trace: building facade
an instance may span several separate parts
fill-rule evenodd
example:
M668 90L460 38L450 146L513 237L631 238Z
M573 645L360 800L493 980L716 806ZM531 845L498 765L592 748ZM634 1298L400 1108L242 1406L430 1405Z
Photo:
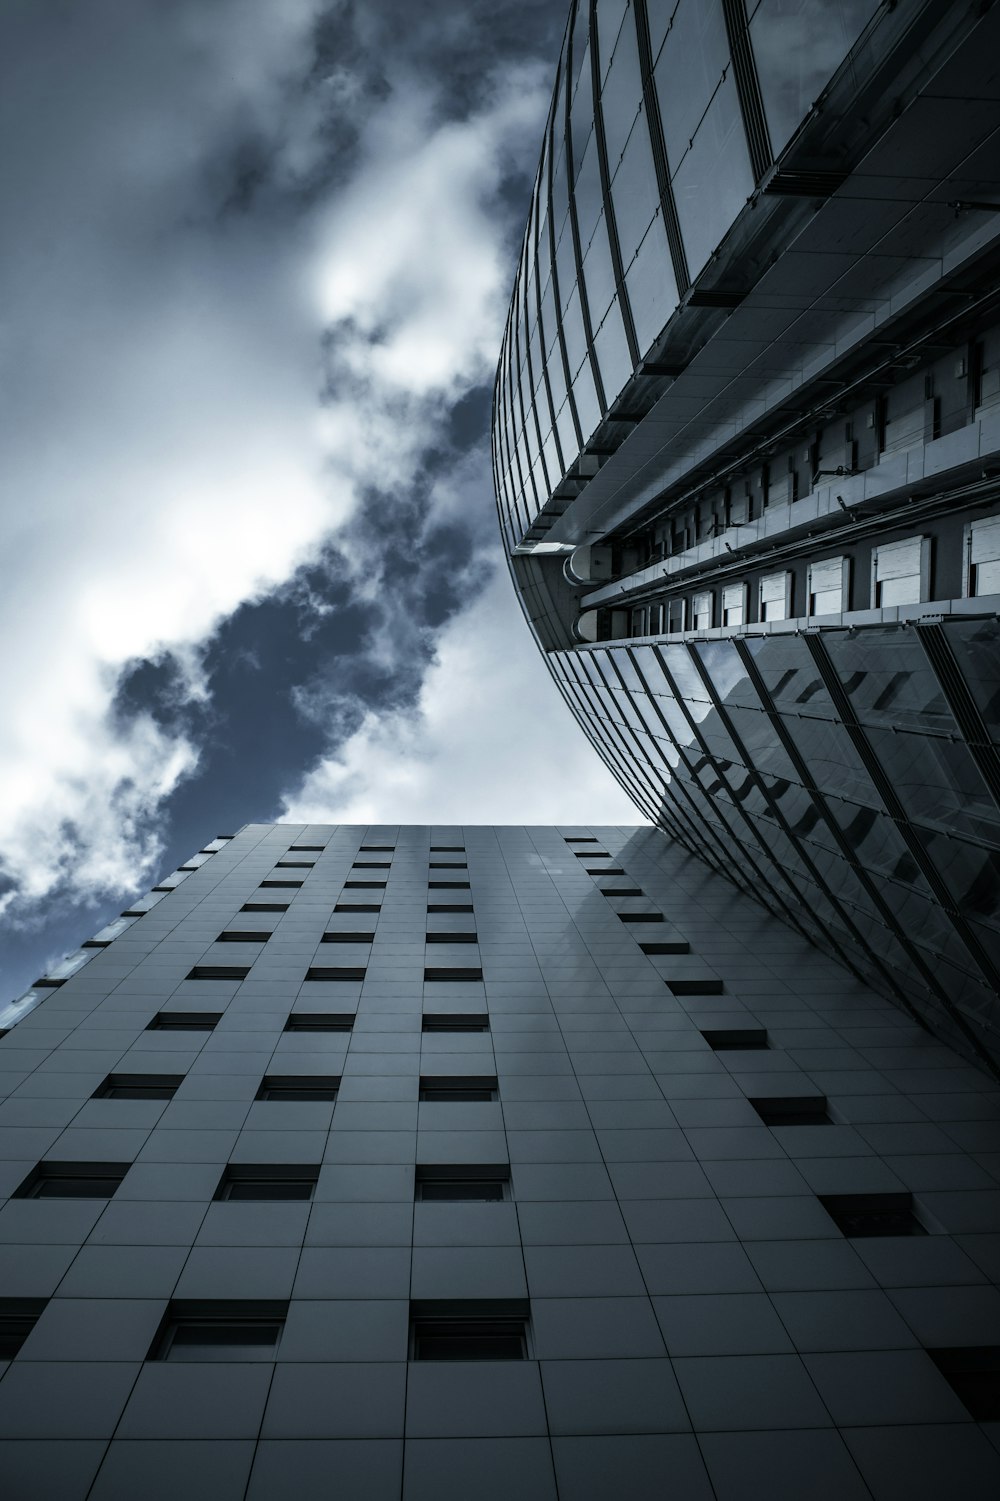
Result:
M992 1501L1000 1486L1000 1171L996 1089L990 1078L656 829L252 826L214 841L17 1004L0 1043L0 1466L4 1501L273 1501L501 1501L662 1501L862 1501Z
M1000 579L1000 14L995 7L860 0L580 0L571 9L496 381L493 440L498 508L516 587L541 650L582 727L648 818L969 1056L1000 1067L1000 761L997 754Z

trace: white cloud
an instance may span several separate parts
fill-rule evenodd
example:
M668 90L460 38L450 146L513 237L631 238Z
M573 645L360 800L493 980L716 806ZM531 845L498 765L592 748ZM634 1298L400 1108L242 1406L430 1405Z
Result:
M369 714L361 728L332 755L322 760L286 799L279 818L292 822L547 823L635 824L642 821L633 803L617 785L580 731L528 635L507 577L498 570L489 586L469 608L453 618L439 636L436 660L424 679L417 712Z

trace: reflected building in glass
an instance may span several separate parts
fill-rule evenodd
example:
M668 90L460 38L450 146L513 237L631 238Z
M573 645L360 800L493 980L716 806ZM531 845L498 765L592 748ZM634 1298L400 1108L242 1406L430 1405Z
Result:
M571 9L500 358L494 398L494 466L500 518L516 587L535 637L580 723L641 810L677 841L966 1053L996 1067L1000 978L1000 302L999 13L945 3L893 5L866 0L579 0Z

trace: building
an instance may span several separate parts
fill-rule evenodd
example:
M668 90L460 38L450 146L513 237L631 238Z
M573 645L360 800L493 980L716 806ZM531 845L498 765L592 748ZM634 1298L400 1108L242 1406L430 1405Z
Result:
M656 829L250 826L215 840L12 1008L0 1046L0 1458L4 1501L274 1501L500 1501L652 1501L855 1501L993 1500L1000 1487L1000 1196L995 1085L903 1013Z
M996 1069L1000 1055L1000 762L997 757L1000 563L1000 9L929 0L901 5L864 0L582 0L571 9L497 376L493 452L500 516L517 591L554 677L589 736L645 816L968 1056Z

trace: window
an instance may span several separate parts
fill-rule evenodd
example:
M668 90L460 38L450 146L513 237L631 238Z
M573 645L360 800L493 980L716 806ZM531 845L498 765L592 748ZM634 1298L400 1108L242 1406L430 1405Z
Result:
M428 888L434 890L467 890L471 889L471 885L469 881L453 881L435 880L433 879L428 881Z
M690 952L690 944L683 940L675 940L671 941L657 941L643 942L639 944L641 951L648 956L686 954Z
M273 1360L288 1310L288 1303L241 1300L172 1300L147 1356L149 1360L222 1361Z
M374 940L374 932L359 930L345 930L341 931L330 931L324 932L321 939L321 943L352 943L371 944Z
M585 873L591 876L622 876L627 873L621 867L615 866L607 866L593 868L585 867Z
M446 1302L423 1302L411 1304L411 1358L415 1360L522 1360L527 1358L527 1332L528 1304L522 1300L500 1300L493 1302L466 1301Z
M927 1353L965 1406L972 1418L978 1422L994 1422L1000 1419L1000 1346L967 1346L948 1348L929 1348Z
M46 1306L47 1300L26 1298L0 1298L0 1360L11 1360L15 1357Z
M368 870L381 869L391 869L391 862L387 861L361 861L355 860L352 865L352 869Z
M712 1051L738 1051L768 1049L767 1033L765 1028L746 1028L744 1029L721 1029L703 1030L702 1035Z
M251 902L243 905L240 910L249 913L283 913L288 911L288 903L257 903Z
M424 1012L422 1019L422 1031L432 1033L487 1032L491 1029L487 1013L463 1013L445 1014Z
M478 943L478 934L474 931L428 931L425 936L427 944L455 943L474 944Z
M724 984L721 979L711 978L687 978L685 979L668 979L664 982L673 995L679 997L692 996L719 995L724 993Z
M486 1102L498 1100L498 1084L495 1076L471 1076L460 1076L420 1077L419 1098L421 1102L455 1103Z
M267 942L272 935L270 931L260 930L246 930L238 929L224 931L218 935L217 942L262 944Z
M846 1195L820 1195L819 1200L844 1236L850 1238L863 1238L881 1236L903 1237L926 1235L927 1231L914 1214L913 1195L907 1192Z
M759 617L761 621L785 620L791 616L791 573L785 572L761 578L758 583Z
M483 972L481 968L473 967L444 966L442 967L424 967L424 982L437 981L445 982L456 981L483 981Z
M170 1100L183 1080L183 1075L146 1073L140 1074L112 1073L107 1076L91 1097L95 1099Z
M300 889L304 883L300 880L278 880L270 879L259 882L262 889Z
M288 852L289 854L312 853L323 852L327 846L311 846L303 845L290 847Z
M975 597L1000 593L1000 515L995 515L969 524L966 530L967 596Z
M287 1032L351 1032L355 1021L355 1013L292 1012L289 1016L283 1029Z
M386 882L382 880L363 881L361 880L346 880L344 883L344 889L384 890L386 886Z
M372 845L360 847L358 853L394 853L395 846Z
M875 548L872 553L872 605L878 609L919 602L927 598L929 593L930 555L930 538L914 537Z
M369 903L338 903L333 910L338 914L376 914L381 912L381 905Z
M746 586L743 582L725 586L722 591L722 624L726 627L733 627L743 625L746 619Z
M655 912L623 912L618 914L620 920L624 923L628 924L658 922L664 921L663 914Z
M161 1011L149 1023L146 1030L191 1031L211 1032L221 1019L222 1013L172 1011Z
M226 980L234 980L241 981L249 975L250 966L232 965L195 965L185 978L189 980L215 981Z
M269 1075L264 1077L255 1098L259 1101L325 1102L336 1100L340 1081L340 1076L304 1075Z
M465 846L459 846L431 845L430 848L431 853L465 853Z
M315 862L310 860L302 861L290 861L286 860L276 862L275 869L297 869L314 868Z
M848 591L849 559L844 556L808 564L808 615L838 614L847 608L849 603Z
M325 966L319 967L315 966L308 969L304 978L306 982L331 981L360 981L364 980L366 972L365 966L347 966L333 967Z
M586 860L596 858L610 859L611 858L608 852L597 850L578 850L574 851L575 857L581 860Z
M692 628L698 630L712 628L712 592L704 592L694 596L692 600Z
M429 869L454 870L467 870L467 862L448 861L429 861Z
M750 1098L748 1102L766 1125L776 1127L798 1125L824 1125L832 1123L828 1113L826 1097L822 1095L813 1096L763 1097Z
M422 1202L500 1202L509 1196L510 1169L508 1164L481 1165L461 1164L417 1165L415 1179L415 1199Z
M564 836L564 840L567 844L586 843L598 843L596 836Z
M309 1201L312 1197L319 1174L319 1166L304 1164L230 1164L225 1169L214 1196L217 1201L265 1202L280 1201Z
M474 910L472 903L427 903L427 913L472 913Z
M600 888L601 894L608 897L615 896L642 897L643 893L642 889L637 887L626 887L622 887Z
M36 1165L11 1196L17 1198L73 1198L110 1199L114 1194L132 1164L115 1162L61 1162L47 1160Z

